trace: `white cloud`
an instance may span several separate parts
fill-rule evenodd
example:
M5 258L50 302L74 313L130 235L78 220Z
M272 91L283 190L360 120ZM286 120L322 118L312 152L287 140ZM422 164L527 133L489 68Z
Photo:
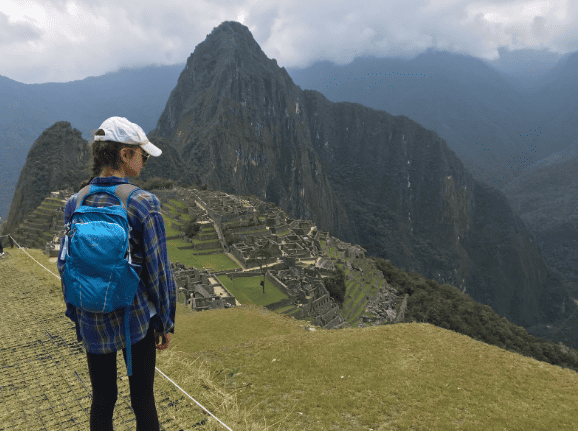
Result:
M41 38L42 33L30 19L17 21L10 20L6 14L0 12L0 46L5 46L17 43L23 43L37 40Z
M0 74L24 82L67 81L105 73L124 67L138 67L150 64L167 64L184 63L189 55L214 27L227 20L242 21L249 29L266 54L284 67L305 67L318 60L329 60L344 65L360 55L368 55L410 58L433 45L439 49L465 53L490 60L497 58L500 46L510 49L547 48L559 54L578 50L577 27L578 3L570 0L423 0L354 2L341 0L203 0L192 3L188 0L123 2L108 0L32 0L25 2L17 0L2 0L0 9Z

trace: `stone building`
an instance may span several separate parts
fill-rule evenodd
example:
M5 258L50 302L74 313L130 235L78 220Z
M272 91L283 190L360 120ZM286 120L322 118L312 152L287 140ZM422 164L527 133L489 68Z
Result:
M294 316L299 319L312 318L314 325L322 327L325 329L334 329L347 326L339 310L338 305L326 289L320 274L316 269L309 269L298 267L291 267L284 270L271 270L267 272L267 276L268 280L288 296L291 303L299 306L300 310Z
M235 307L237 303L236 299L227 290L220 282L215 275L206 270L199 270L195 268L188 268L178 262L171 263L171 267L177 289L177 300L195 311L200 311L218 308L228 308Z

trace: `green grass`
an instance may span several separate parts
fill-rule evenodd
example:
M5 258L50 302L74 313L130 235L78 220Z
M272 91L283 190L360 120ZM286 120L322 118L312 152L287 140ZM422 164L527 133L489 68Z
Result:
M253 410L256 417L262 417L269 423L283 420L287 427L315 430L329 429L382 430L430 429L435 430L531 430L572 429L574 425L574 408L578 399L575 388L578 383L578 374L477 341L463 335L424 323L414 323L325 331L306 332L300 329L294 332L286 320L257 309L241 307L229 310L218 310L199 313L181 323L180 334L190 334L189 350L179 343L178 349L197 356L202 350L211 351L209 366L215 375L221 370L238 370L233 379L218 375L223 385L235 386L239 404Z
M277 302L288 297L266 279L265 282L265 294L263 294L263 289L259 283L263 280L263 276L253 277L240 277L233 280L231 280L228 276L223 275L218 277L223 284L240 303L243 304L251 303L262 306Z
M216 271L235 269L239 267L223 253L208 255L200 255L197 253L205 253L213 250L202 250L198 251L190 249L183 250L179 250L178 247L187 247L192 245L180 239L166 240L167 251L170 262L178 262L187 266L194 267L200 269L204 267L212 269ZM167 237L178 235L181 232L173 228L170 219L163 217L165 224L165 231ZM219 248L214 250L222 250Z
M194 244L204 244L214 242L218 243L219 241L218 239L202 240L195 238L192 239L192 240Z
M223 253L207 255L189 255L186 260L179 260L177 259L180 263L200 269L204 267L210 269L214 271L218 271L229 270L239 268L236 264ZM172 262L173 258L171 257L169 251L169 257Z
M193 313L178 303L175 334L168 350L157 353L157 367L234 430L264 430L276 422L275 429L318 430L332 429L375 430L570 430L575 429L575 407L578 403L578 373L480 342L461 334L426 323L412 323L326 331L303 331L304 323L253 305ZM0 261L0 282L3 291L22 286L40 292L53 310L63 313L60 282L20 251L10 249L11 259ZM193 412L194 405L183 403L176 414L176 422L181 428L190 425L185 419ZM27 250L43 265L58 275L56 265L38 250ZM22 407L34 412L34 400L21 399ZM213 430L217 425L213 421L199 430ZM54 369L66 366L46 358ZM5 320L4 326L15 325L14 321ZM159 376L154 386L165 384ZM28 313L21 313L12 318L23 318Z
M177 200L173 199L169 199L170 203L174 206L180 207L181 208L185 208L185 204Z
M172 227L172 220L168 218L163 215L163 218L165 226L165 232L167 237L178 235L182 232Z

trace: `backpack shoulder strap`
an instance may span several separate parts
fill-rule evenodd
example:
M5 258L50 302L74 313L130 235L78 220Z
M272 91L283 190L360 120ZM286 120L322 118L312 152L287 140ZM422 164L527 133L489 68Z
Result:
M85 196L89 194L90 190L90 184L80 190L77 195L76 204L76 209L78 209L80 207Z
M128 211L128 200L130 196L135 190L139 189L139 187L131 184L119 184L115 189L115 194L121 202L121 204L126 211ZM76 204L76 210L80 207L85 196L90 193L90 184L80 190L77 195Z
M116 187L115 191L115 195L117 195L120 200L122 205L124 209L128 212L128 200L133 192L141 188L131 184L121 184Z

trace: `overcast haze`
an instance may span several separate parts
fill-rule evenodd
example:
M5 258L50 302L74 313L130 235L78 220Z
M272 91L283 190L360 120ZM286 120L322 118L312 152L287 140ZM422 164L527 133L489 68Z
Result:
M279 65L288 68L304 68L319 60L327 60L344 65L361 56L413 58L429 47L467 54L489 61L497 61L501 55L508 56L510 68L529 67L523 54L529 50L540 50L542 55L535 55L535 67L546 72L560 56L578 50L578 2L573 0L529 1L492 0L484 1L468 0L347 1L333 0L313 1L283 0L199 1L177 0L161 3L157 1L121 2L117 0L52 0L38 1L2 0L0 6L0 75L25 83L66 82L104 74L124 68L142 67L153 64L183 64L198 43L203 41L213 28L227 20L240 22L247 26L267 56L276 59Z

